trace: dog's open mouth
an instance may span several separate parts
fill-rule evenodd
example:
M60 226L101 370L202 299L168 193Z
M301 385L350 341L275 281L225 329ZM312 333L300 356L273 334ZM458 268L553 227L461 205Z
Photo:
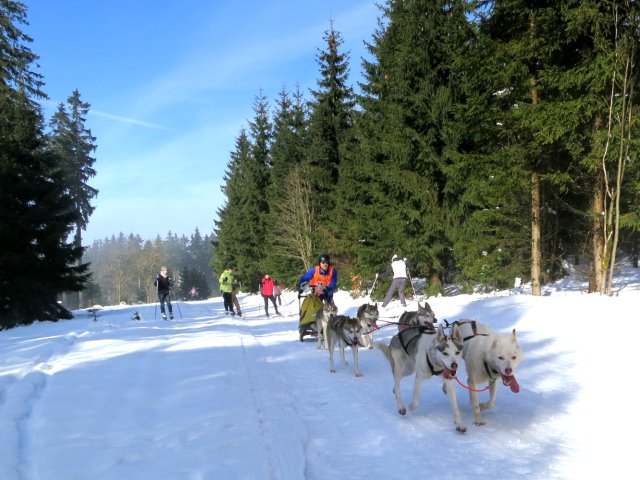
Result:
M515 377L516 376L511 375L507 376L508 375L501 374L502 380L504 385L510 387L511 391L514 393L518 393L519 391L519 385Z
M443 373L443 377L448 380L453 379L456 375L456 370L450 370L446 367L444 367Z

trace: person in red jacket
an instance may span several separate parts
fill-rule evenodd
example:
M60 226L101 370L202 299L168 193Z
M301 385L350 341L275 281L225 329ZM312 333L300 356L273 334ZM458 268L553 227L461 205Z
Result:
M264 299L265 309L265 313L268 318L269 316L268 303L269 299L272 302L277 316L281 316L278 310L275 299L274 294L274 289L275 283L268 273L261 279L261 293Z

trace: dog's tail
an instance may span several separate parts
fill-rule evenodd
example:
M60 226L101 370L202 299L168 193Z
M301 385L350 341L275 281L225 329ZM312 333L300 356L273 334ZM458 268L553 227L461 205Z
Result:
M389 352L389 348L385 343L379 342L374 342L374 344L373 344L377 349L381 350L389 362L390 361L391 361L390 353Z

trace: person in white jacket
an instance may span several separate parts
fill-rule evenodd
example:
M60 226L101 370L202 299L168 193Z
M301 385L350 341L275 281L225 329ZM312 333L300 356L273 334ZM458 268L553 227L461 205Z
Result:
M391 265L393 272L393 280L387 292L382 305L383 308L387 306L396 290L398 291L398 295L402 306L406 306L406 303L404 293L407 277L406 259L403 259L394 254L392 258Z

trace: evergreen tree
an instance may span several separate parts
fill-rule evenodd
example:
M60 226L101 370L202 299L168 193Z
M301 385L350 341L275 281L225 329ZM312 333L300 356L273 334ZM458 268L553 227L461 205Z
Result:
M314 223L318 229L313 235L315 252L336 250L334 240L339 234L335 229L333 223L335 200L333 195L339 176L339 168L342 160L351 146L354 109L355 103L353 89L348 83L349 69L348 54L340 51L343 41L339 32L335 30L332 23L323 38L328 48L318 54L317 60L320 70L320 77L317 90L311 90L313 100L309 102L309 144L306 156L307 170L314 194L316 218ZM333 259L337 259L337 250Z
M224 179L226 184L221 188L226 197L225 205L218 211L215 232L217 238L214 247L213 270L218 277L229 263L234 267L236 277L248 291L257 291L261 270L260 263L264 255L264 209L266 202L264 193L266 172L265 166L257 162L253 146L247 135L243 129L236 141L236 149L232 153Z
M79 219L74 232L74 243L78 246L82 246L81 231L86 229L89 219L95 208L91 204L91 200L97 196L98 191L87 183L97 174L93 166L95 159L90 155L96 150L95 139L85 125L86 117L90 107L88 103L81 101L79 90L74 90L72 94L67 100L68 112L64 104L60 104L50 123L52 131L49 137L49 143L51 147L61 159L69 192L79 213Z
M39 57L29 49L28 44L33 40L20 29L20 25L27 24L26 6L22 3L10 0L0 0L0 95L13 97L16 101L25 102L33 109L40 109L34 99L47 97L41 89L43 85L42 75L30 69ZM18 93L20 98L15 98Z
M64 291L79 291L88 279L87 265L76 265L82 254L82 249L64 242L71 228L77 220L77 213L68 194L59 158L45 148L42 130L43 124L41 112L33 98L42 97L40 76L29 70L36 57L25 44L31 40L20 31L18 24L26 22L25 8L21 3L3 0L0 3L0 270L0 288L2 295L0 302L0 328L7 328L40 320L57 320L61 318L71 318L71 313L58 303L58 296Z
M86 117L90 104L80 101L80 93L76 89L67 100L69 111L66 110L65 105L61 103L50 122L51 132L48 138L49 147L56 153L60 159L69 195L73 200L75 208L79 214L73 234L73 242L78 247L82 247L82 230L86 230L90 216L95 209L91 204L91 200L97 196L98 191L87 183L97 173L93 167L95 160L91 155L95 148L95 137L91 136L91 131L85 127ZM77 296L65 295L65 303L74 308L78 308L83 302L81 290Z
M267 193L269 210L267 234L266 269L275 278L284 280L299 276L301 269L312 252L306 252L301 258L296 239L307 233L293 230L301 226L291 219L292 200L291 196L295 194L299 185L292 186L291 184L304 160L307 143L306 127L307 129L306 105L299 89L292 96L283 87L276 104L273 123L273 139L270 151L271 165L270 173L271 179Z
M360 99L363 111L358 123L358 156L341 170L340 188L343 246L355 255L357 268L367 277L387 266L393 252L413 259L413 273L437 279L442 276L450 255L445 230L444 213L442 209L446 164L451 152L457 149L458 139L452 127L457 85L451 80L460 34L466 30L464 2L423 0L410 2L388 1L383 10L385 17L368 48L373 60L363 62L365 78ZM350 224L350 217L358 220Z

